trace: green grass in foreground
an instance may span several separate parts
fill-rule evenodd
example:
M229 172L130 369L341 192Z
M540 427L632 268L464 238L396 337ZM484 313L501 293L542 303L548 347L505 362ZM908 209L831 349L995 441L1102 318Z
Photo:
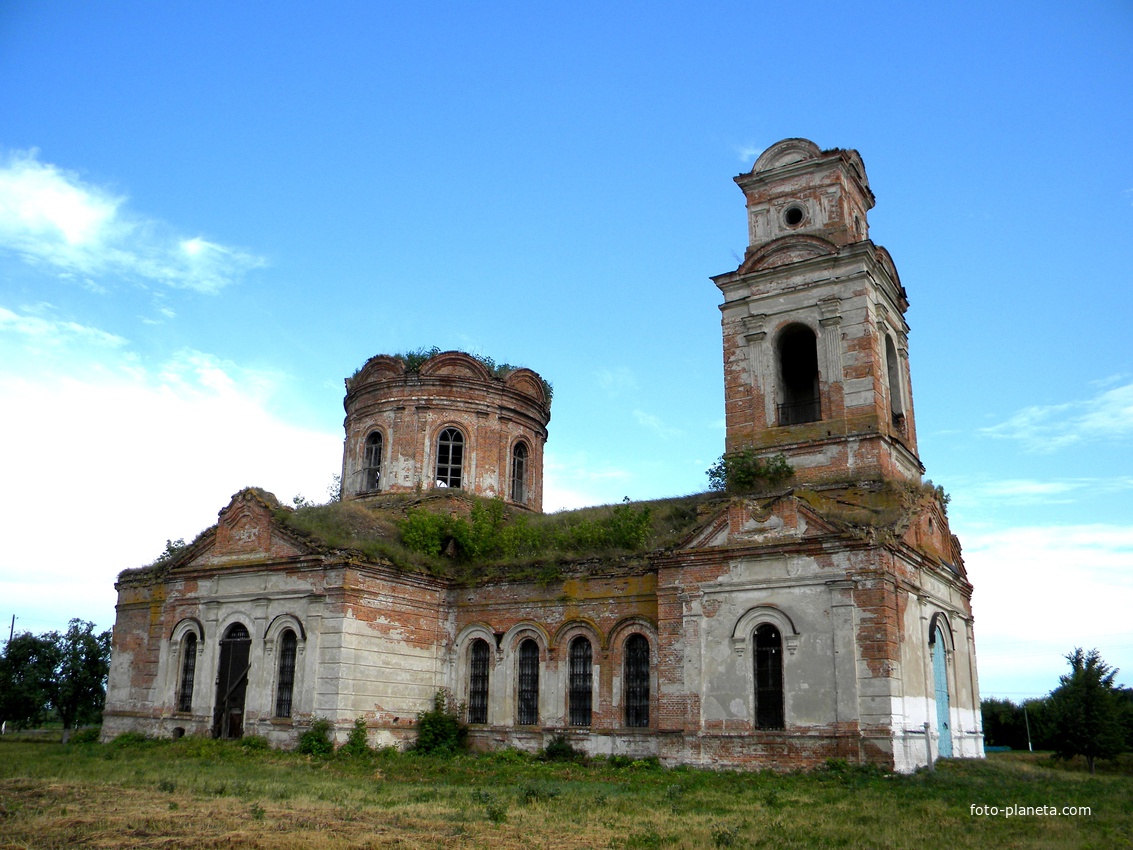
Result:
M904 777L838 763L823 771L794 774L662 769L651 763L544 763L514 752L444 759L392 753L318 759L233 743L188 738L177 741L123 741L107 745L0 741L0 847L251 847L266 848L459 847L648 848L776 847L795 848L1052 847L1107 848L1133 846L1133 760L1092 778L1081 769L1059 767L1041 754L1000 753L984 761L943 761L936 770ZM1007 806L1090 807L1089 815L1005 815ZM972 815L972 805L1000 807L1000 815Z

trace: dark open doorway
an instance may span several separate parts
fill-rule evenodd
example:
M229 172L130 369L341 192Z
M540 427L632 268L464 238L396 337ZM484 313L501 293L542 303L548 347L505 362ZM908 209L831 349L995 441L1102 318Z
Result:
M241 738L243 731L244 711L248 677L251 640L248 630L244 625L237 623L229 627L220 643L221 647L217 683L217 693L214 716L213 736L219 738Z

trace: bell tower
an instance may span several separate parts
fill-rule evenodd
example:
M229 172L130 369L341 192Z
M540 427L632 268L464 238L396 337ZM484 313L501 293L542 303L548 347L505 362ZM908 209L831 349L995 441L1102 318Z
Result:
M786 454L801 482L812 483L899 479L919 481L923 469L918 456L908 360L907 297L888 251L870 241L867 214L875 203L860 155L855 150L823 150L805 139L786 139L765 150L750 172L735 177L747 200L749 246L738 270L712 278L723 294L722 317L726 410L726 453L753 447L763 455Z

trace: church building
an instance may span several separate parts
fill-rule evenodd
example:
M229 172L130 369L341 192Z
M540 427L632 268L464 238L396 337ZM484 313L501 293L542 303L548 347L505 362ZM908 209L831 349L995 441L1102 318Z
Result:
M493 561L453 534L426 555L410 555L409 518L427 515L474 522L492 510L504 528L591 522L568 513L542 516L542 471L551 410L551 387L536 373L454 351L374 356L347 383L341 502L293 511L259 488L237 492L213 526L184 548L120 575L103 737L134 731L155 735L259 736L289 748L316 717L329 719L339 740L363 717L373 745L411 745L416 717L443 691L464 715L473 747L538 749L560 735L591 755L655 756L668 765L791 769L817 766L834 757L908 772L941 757L983 756L971 597L959 543L949 530L944 493L924 479L918 452L908 351L907 296L888 251L870 241L867 215L875 201L859 153L792 138L772 146L736 181L746 197L749 245L738 269L713 279L721 293L727 468L777 469L778 475L680 500L589 511L671 512L672 522L638 546Z

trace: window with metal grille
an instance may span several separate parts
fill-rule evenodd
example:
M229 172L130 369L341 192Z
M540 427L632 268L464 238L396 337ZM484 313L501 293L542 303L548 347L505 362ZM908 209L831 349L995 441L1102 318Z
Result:
M383 448L383 438L380 432L376 431L368 435L365 445L363 476L363 492L375 491L380 489L380 482Z
M192 699L195 680L195 671L197 651L197 638L195 634L190 633L182 640L181 649L183 655L181 675L178 696L178 712L190 712L192 708Z
M517 724L522 725L535 725L538 721L539 665L539 646L533 639L526 639L520 644L518 658L518 677Z
M625 722L627 727L649 727L649 679L650 675L649 658L650 652L648 640L642 634L632 634L625 643Z
M462 469L464 446L464 437L459 430L452 428L447 428L442 431L438 440L438 445L435 480L437 484L447 487L462 487Z
M575 638L570 645L569 668L569 712L570 724L574 726L587 726L591 725L592 705L592 645L588 639L580 636Z
M279 640L279 673L278 677L275 716L279 718L286 718L291 717L297 648L297 639L294 631L287 629L282 634Z
M526 500L526 474L528 451L525 442L518 442L513 449L511 469L511 500L520 504Z
M470 652L470 674L468 712L468 722L476 724L488 723L489 663L489 645L484 639L477 639L472 642Z
M754 658L756 721L756 727L762 729L784 729L784 709L782 663L782 641L778 628L769 624L762 624L754 632Z

